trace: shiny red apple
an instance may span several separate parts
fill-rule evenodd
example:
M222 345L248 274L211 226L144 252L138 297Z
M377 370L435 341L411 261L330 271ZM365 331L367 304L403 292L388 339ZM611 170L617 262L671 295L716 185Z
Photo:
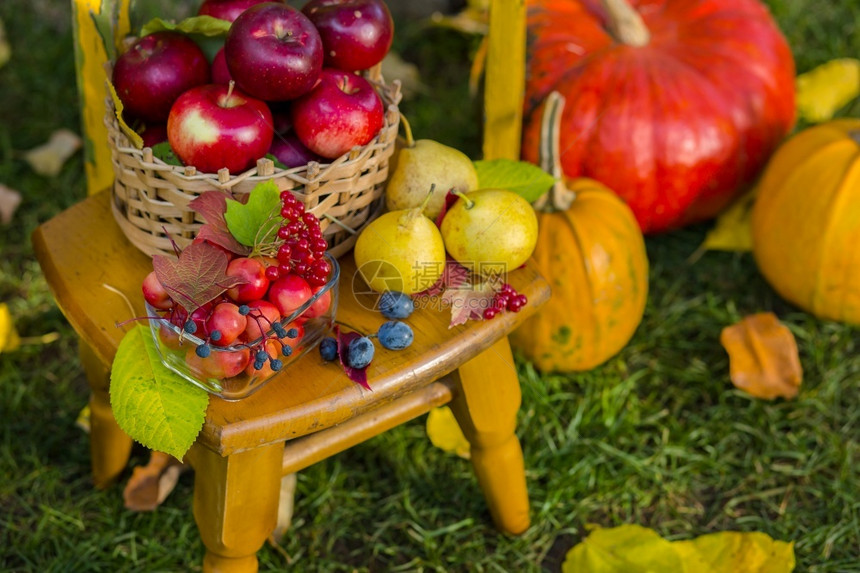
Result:
M389 50L393 39L394 29L393 19L387 6L382 0L310 0L302 9L318 30L322 39L325 57L324 66L333 67L347 71L365 70L380 62Z
M349 151L352 147L368 144L377 134L384 123L384 104L371 83L362 77L353 73L328 68L323 70L319 82L313 90L293 101L291 108L291 118L296 135L309 150L325 158L335 158Z
M266 103L250 96L231 86L216 84L195 87L180 96L172 108L167 122L168 140L175 154L185 165L192 165L202 172L213 173L225 167L232 173L240 172L249 168L269 151L273 134L271 113Z
M272 0L204 0L198 11L198 15L206 15L232 22L243 12L252 6Z
M252 96L269 101L282 101L292 99L309 91L318 80L323 63L323 46L318 32L306 15L288 5L271 2L251 7L240 15L232 24L224 46L226 63L231 74L240 88Z
M233 79L227 66L223 47L216 52L211 65L211 69L212 83L221 84L229 84Z
M112 81L126 112L131 116L150 123L157 123L166 121L172 105L181 94L190 88L210 82L210 67L205 55L195 42L181 33L169 31L161 31L143 37L133 44L129 50L117 58L112 73Z
M275 134L272 141L269 152L284 165L289 168L307 165L310 161L326 162L326 159L310 151L298 138L292 130L285 133Z

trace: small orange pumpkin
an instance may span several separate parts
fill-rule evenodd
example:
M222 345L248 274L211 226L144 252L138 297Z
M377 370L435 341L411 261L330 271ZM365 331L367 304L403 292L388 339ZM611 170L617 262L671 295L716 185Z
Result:
M751 221L754 257L761 273L781 297L820 318L860 324L860 200L860 119L840 119L803 130L784 143L771 158L760 183Z
M564 98L555 91L548 99L543 125L542 166L559 179L553 189L538 202L539 235L533 259L539 270L550 282L553 296L543 308L512 334L510 342L542 371L582 371L591 369L617 354L629 341L642 319L648 292L648 262L642 233L630 208L611 190L596 181L587 178L563 179L558 158L558 130Z

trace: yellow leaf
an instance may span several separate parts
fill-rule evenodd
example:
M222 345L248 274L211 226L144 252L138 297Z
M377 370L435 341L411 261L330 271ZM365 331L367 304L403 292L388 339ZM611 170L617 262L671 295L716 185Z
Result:
M703 242L690 258L690 262L697 260L705 251L712 250L747 252L752 250L752 237L750 225L750 219L757 189L753 189L737 199L719 215L714 226L707 234Z
M729 355L731 380L734 385L756 397L771 400L777 397L792 398L796 396L802 381L802 368L799 360L798 349L794 336L788 328L781 324L775 315L769 311L745 317L736 324L726 327L721 332L720 341Z
M586 539L568 551L561 573L791 573L795 564L793 543L775 541L765 534L758 532L723 532L705 535L693 540L671 542L662 538L653 530L636 525L630 524L608 529L594 529Z
M793 542L789 543L775 540L761 532L720 532L701 536L693 540L672 542L681 557L685 573L790 573L796 564L793 549Z
M12 351L16 350L20 345L20 339L12 321L11 314L6 303L0 303L0 353Z
M11 57L11 48L7 38L4 26L2 19L0 19L0 69L8 62Z
M0 224L6 224L10 223L15 212L20 204L22 199L20 193L0 183Z
M115 114L121 129L131 142L137 149L142 149L144 145L142 137L135 131L127 125L122 116L124 107L113 85L109 80L106 83L115 108Z
M25 153L24 157L34 171L41 175L51 177L58 175L66 161L81 147L82 141L78 135L66 129L59 129L52 133L48 142Z
M796 77L797 108L799 115L811 123L817 123L826 121L832 118L837 111L860 94L860 60L850 58L834 59Z
M682 571L681 559L670 542L662 538L653 530L636 525L629 524L609 529L594 529L587 538L567 552L562 568L562 573L654 573Z
M430 410L426 424L426 430L431 443L436 447L450 453L454 453L460 457L468 459L470 455L470 446L462 432L450 408L444 406Z

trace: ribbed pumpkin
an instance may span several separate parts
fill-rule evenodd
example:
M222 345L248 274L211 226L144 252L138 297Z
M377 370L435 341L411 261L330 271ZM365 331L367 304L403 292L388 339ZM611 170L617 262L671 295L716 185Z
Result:
M528 64L525 96L523 158L538 161L542 100L550 91L560 91L569 101L561 125L562 168L568 177L593 177L620 195L632 209L644 232L661 232L714 216L758 176L768 159L793 125L795 112L794 64L791 49L761 0L528 0Z
M761 180L752 216L753 251L759 270L781 297L820 318L860 324L860 194L860 119L842 119L808 128L792 137L777 150L768 165Z
M592 369L618 353L629 341L642 319L648 292L648 263L643 237L632 211L610 189L591 179L581 178L564 180L559 162L558 132L564 98L555 92L549 96L543 123L542 167L560 180L535 206L539 212L539 237L533 258L539 270L550 282L552 289L551 300L511 335L511 342L542 371L580 371Z

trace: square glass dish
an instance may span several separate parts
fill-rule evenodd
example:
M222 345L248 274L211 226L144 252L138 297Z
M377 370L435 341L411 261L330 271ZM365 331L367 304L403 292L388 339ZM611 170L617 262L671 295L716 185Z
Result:
M164 310L160 311L145 303L151 333L162 362L169 369L191 383L225 400L238 400L249 396L329 335L334 324L338 298L339 267L335 258L326 255L331 267L328 282L307 300L287 316L274 317L260 305L249 303L246 307L244 316L249 330L258 333L254 338L222 346L210 335L202 333L206 328L193 327L194 333L166 317ZM212 316L211 309L204 306L203 316ZM203 323L203 318L198 318L195 322Z

